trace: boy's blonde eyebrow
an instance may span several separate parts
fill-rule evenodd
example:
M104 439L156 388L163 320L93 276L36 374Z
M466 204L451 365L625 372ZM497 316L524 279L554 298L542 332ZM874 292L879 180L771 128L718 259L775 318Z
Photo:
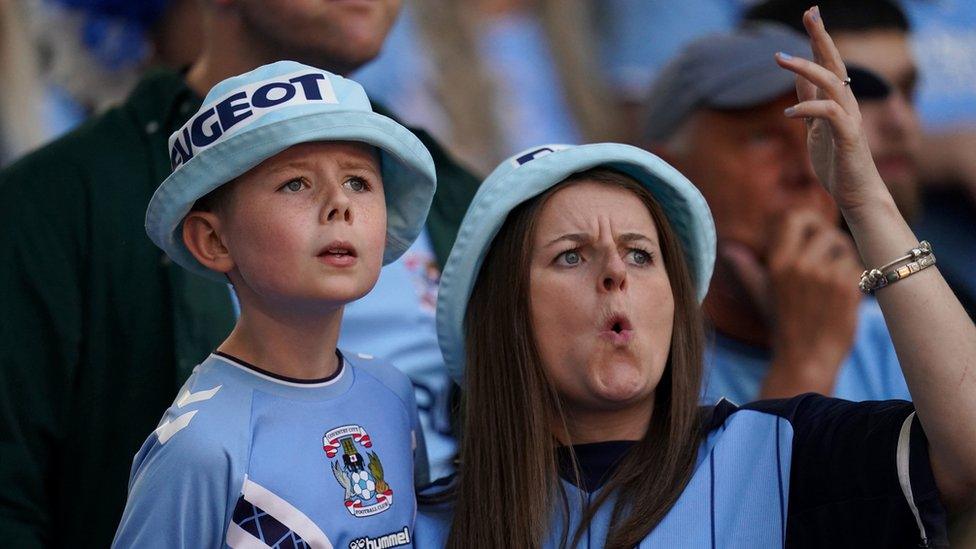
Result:
M349 169L367 169L379 173L379 162L372 162L357 160L340 160L338 165L342 168Z
M380 168L378 162L372 163L365 160L351 159L341 159L338 163L339 167L343 169L364 169L380 174ZM303 157L298 158L283 164L270 166L267 169L267 173L272 174L290 169L306 167L307 168L314 167Z

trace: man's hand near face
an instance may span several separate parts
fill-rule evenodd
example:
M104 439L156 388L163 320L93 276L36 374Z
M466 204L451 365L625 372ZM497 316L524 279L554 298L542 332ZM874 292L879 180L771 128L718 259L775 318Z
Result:
M725 244L721 254L759 310L763 312L770 329L773 358L758 398L776 398L794 396L805 392L832 393L840 366L852 347L855 335L860 297L856 282L862 269L850 238L842 231L812 211L792 211L772 230L767 262L765 266L744 246Z

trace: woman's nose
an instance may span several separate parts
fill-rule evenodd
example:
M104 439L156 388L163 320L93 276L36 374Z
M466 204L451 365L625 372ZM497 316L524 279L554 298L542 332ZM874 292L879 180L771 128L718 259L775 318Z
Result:
M624 290L626 287L627 272L626 265L620 255L614 251L608 254L601 277L600 286L602 290L608 292L616 290Z

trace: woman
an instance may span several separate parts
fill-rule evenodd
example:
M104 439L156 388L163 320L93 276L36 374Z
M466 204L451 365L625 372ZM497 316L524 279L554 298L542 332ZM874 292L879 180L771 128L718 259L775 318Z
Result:
M417 546L482 547L720 547L942 545L945 539L945 509L970 502L976 489L976 372L976 330L935 268L917 272L876 292L915 401L852 403L813 395L736 407L725 401L703 411L695 407L701 373L701 329L696 302L705 294L714 256L714 229L702 199L686 180L653 156L628 147L603 144L566 149L546 147L517 157L490 175L469 210L441 282L438 318L442 351L466 395L459 473L417 519ZM882 266L914 247L923 265L932 259L902 220L873 164L859 124L858 105L845 82L845 68L815 9L803 16L818 63L781 56L779 65L798 74L799 103L785 115L810 119L809 143L817 174L844 213L865 265Z

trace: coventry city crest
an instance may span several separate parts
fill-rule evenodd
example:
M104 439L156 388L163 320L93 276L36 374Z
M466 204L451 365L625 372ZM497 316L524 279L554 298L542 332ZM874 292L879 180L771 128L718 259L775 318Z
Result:
M345 425L328 431L323 438L323 448L328 458L332 460L331 469L337 481L344 490L344 504L349 513L357 517L366 517L385 511L393 504L393 491L384 478L384 471L378 455L370 450L372 443L368 433L359 425ZM366 464L359 448L365 449L369 460Z

